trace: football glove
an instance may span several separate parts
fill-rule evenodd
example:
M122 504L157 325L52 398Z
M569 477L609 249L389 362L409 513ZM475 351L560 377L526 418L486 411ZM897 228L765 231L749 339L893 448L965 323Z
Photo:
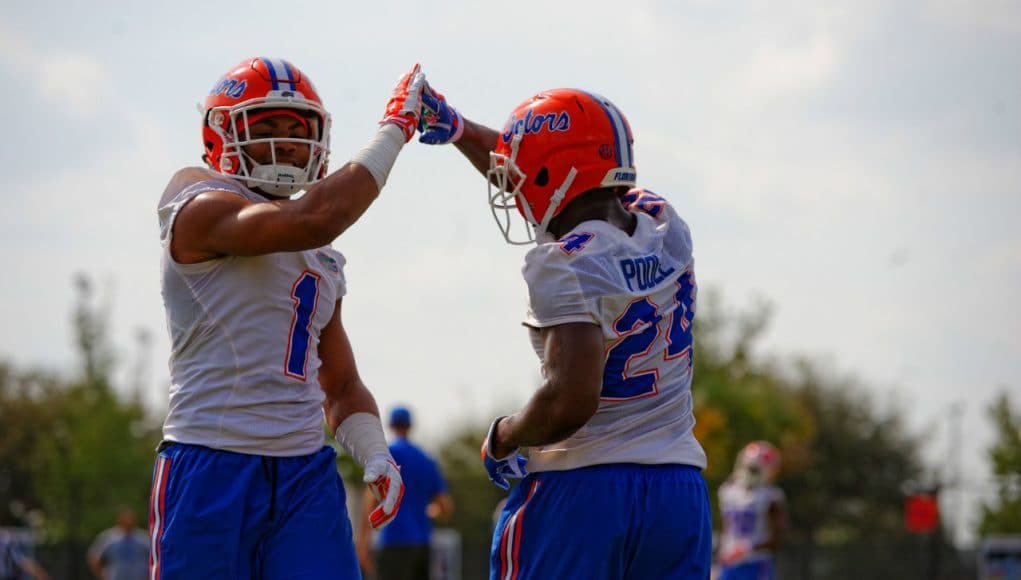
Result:
M459 113L448 104L444 96L434 90L427 82L422 91L421 97L423 106L419 121L418 129L420 133L419 141L431 145L454 143L462 136L464 129L464 123Z
M746 542L742 541L732 545L723 553L720 556L720 560L722 564L727 565L735 564L747 556L750 551L750 545Z
M506 417L498 417L492 424L481 448L481 456L490 480L498 487L504 490L509 489L509 484L506 478L524 478L528 473L525 467L527 459L519 453L519 448L515 449L502 459L495 458L490 451L494 446L494 439L498 423Z
M378 530L390 523L397 514L405 491L399 468L389 455L380 453L372 456L367 462L365 466L363 481L367 484L379 504L370 514L370 524L372 528Z
M380 124L392 124L401 129L405 136L405 142L410 141L414 134L419 121L422 108L421 93L426 83L424 74L420 72L420 66L417 64L399 80L386 107L384 116Z

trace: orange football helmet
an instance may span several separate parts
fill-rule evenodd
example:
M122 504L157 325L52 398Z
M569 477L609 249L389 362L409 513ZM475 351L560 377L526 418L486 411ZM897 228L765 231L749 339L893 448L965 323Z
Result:
M256 187L272 195L289 196L321 179L326 174L329 151L330 118L311 80L295 66L282 59L260 57L246 59L227 72L213 87L202 105L204 157L210 168L222 174L245 181L248 187ZM309 130L307 138L283 138L252 139L248 129L252 123L271 114L289 114L305 121ZM302 168L276 162L275 143L285 141L310 146L309 162ZM259 164L243 151L246 145L269 142L273 157L269 164Z
M757 485L773 481L779 472L780 464L780 451L770 443L765 441L755 441L746 445L739 454L735 466L735 474L739 480L748 486Z
M632 152L633 138L627 119L610 101L596 94L574 89L556 89L539 93L515 108L497 141L495 149L490 155L489 179L489 201L496 223L509 244L526 244L545 234L550 221L564 209L569 202L586 191L604 187L633 187L637 181ZM510 214L513 207L525 218L524 237L515 240L512 222L520 223Z

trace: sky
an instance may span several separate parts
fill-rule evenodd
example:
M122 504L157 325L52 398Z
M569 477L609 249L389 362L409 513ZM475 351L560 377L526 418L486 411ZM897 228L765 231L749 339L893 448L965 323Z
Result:
M1021 393L1021 83L1021 4L1013 0L709 1L420 2L204 2L142 3L113 0L85 3L42 0L18 3L0 13L0 71L8 88L0 96L5 139L0 155L7 181L0 237L10 251L2 259L0 357L20 367L75 368L71 324L75 273L92 275L110 309L111 335L124 369L139 356L135 338L140 330L153 335L143 387L154 410L166 404L168 340L160 295L156 201L175 169L201 163L200 118L195 107L222 74L247 56L288 58L312 78L333 118L331 166L337 169L372 136L395 81L416 62L451 104L472 120L499 127L516 105L542 89L580 87L607 96L627 115L633 130L639 183L670 199L692 228L700 287L714 289L724 309L738 311L767 300L775 312L758 354L764 358L813 357L841 375L855 376L876 405L902 408L934 470L946 470L948 457L960 457L967 490L943 498L962 538L989 483L985 451L993 438L984 411L999 392ZM538 384L538 364L520 324L526 297L519 271L525 249L505 245L486 206L484 181L453 148L410 144L402 153L378 202L333 245L348 258L345 321L363 377L384 409L401 402L415 409L421 438L435 446L451 426L513 411Z

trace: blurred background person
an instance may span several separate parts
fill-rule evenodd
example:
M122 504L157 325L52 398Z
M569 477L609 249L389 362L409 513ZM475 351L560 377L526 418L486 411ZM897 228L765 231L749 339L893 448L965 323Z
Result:
M771 443L756 440L746 445L738 455L734 471L721 487L718 496L723 525L718 554L720 566L719 580L771 580L775 578L774 552L784 540L787 530L787 515L785 493L772 483L780 468L780 453Z
M390 451L400 469L406 488L400 511L390 525L379 533L376 554L373 558L371 529L364 525L360 527L356 544L359 560L366 575L383 580L430 580L432 522L447 522L453 513L454 505L442 473L436 461L423 450L408 439L412 424L412 414L408 408L399 405L391 410L388 426L393 438L389 446ZM369 514L378 502L371 493L366 493L363 502L363 513Z
M38 562L31 555L31 542L27 541L8 530L0 528L0 580L19 580L23 579L44 580L49 580L49 576Z
M100 533L89 548L87 556L89 567L95 577L105 580L143 580L148 576L149 537L147 533L137 527L136 515L132 509L123 506L117 511L116 525Z

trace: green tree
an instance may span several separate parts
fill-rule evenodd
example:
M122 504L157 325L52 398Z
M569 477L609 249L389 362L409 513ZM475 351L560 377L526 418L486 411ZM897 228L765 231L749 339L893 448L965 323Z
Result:
M0 494L0 522L25 526L24 512L31 510L42 515L45 541L63 544L67 549L68 576L79 577L84 560L81 547L99 531L112 525L118 506L132 506L144 523L155 448L159 438L158 421L149 415L138 394L128 398L115 389L111 378L116 364L108 343L106 309L97 306L88 278L80 277L77 282L78 301L74 315L77 345L82 365L79 375L68 380L50 371L19 372L6 365L0 365Z
M793 542L805 547L803 573L808 574L814 545L849 546L880 537L905 539L902 528L904 484L919 477L918 441L905 431L898 409L884 409L875 404L857 381L825 372L818 362L807 360L784 361L766 358L757 351L772 311L767 303L755 304L743 312L722 308L717 296L709 292L701 302L695 330L695 366L693 386L697 424L695 433L708 456L708 467L704 473L709 486L716 521L719 526L717 491L732 469L736 455L749 440L766 439L779 446L783 459L779 485L788 493Z
M921 473L917 439L907 432L897 409L881 410L854 380L830 377L809 361L802 361L798 366L798 377L792 393L814 418L815 432L808 443L803 469L786 475L783 484L792 499L790 516L808 541L831 538L848 541L874 537L878 534L902 535L903 521L903 488L906 483L918 479Z
M981 534L1021 534L1021 411L1016 411L1008 394L1004 391L988 409L989 416L993 420L997 434L996 442L988 451L992 466L993 473L997 480L997 498L995 502L983 504L979 529Z
M25 524L24 518L27 512L37 512L43 507L36 482L36 449L44 439L50 436L48 408L42 403L51 393L59 390L62 381L53 374L41 371L20 371L5 363L0 363L0 525L16 526Z

